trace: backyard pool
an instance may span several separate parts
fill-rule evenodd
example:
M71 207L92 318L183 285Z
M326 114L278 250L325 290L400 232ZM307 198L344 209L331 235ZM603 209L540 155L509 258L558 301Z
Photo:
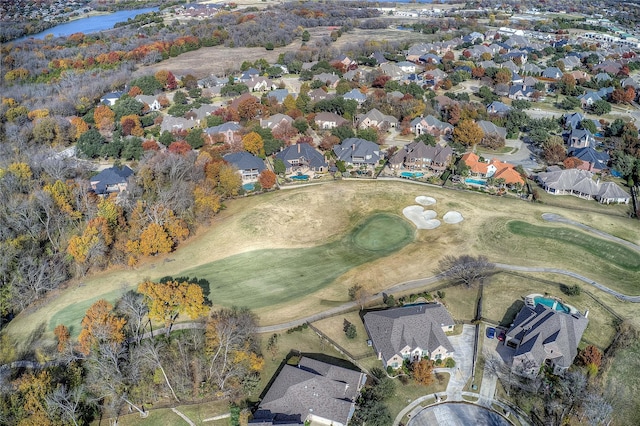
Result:
M405 171L400 173L400 176L404 178L419 178L424 176L424 173L418 172L407 172Z
M255 187L254 183L246 183L248 184L243 184L242 187L245 191L252 191L256 188Z
M470 178L466 178L465 181L466 184L471 185L485 186L486 184L486 180Z
M294 175L296 176L291 176L291 179L297 181L304 181L309 180L309 175Z
M561 312L570 313L571 309L569 307L554 299L540 296L536 296L538 297L534 297L534 304L542 304L555 310Z

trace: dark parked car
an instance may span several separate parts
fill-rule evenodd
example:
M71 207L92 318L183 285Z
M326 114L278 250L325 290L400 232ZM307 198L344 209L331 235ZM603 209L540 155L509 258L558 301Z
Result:
M486 334L489 339L493 339L495 336L496 332L495 328L491 327L487 327L486 332Z
M504 341L506 336L505 331L504 333L503 331L499 333L498 338L499 341Z

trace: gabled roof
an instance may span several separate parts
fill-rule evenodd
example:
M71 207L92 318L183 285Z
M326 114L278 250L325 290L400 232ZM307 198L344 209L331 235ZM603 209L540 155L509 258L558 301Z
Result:
M366 377L363 373L303 357L297 366L285 365L282 369L265 395L258 408L251 423L303 425L309 414L329 421L346 425L353 414L354 402Z
M492 103L487 106L487 111L491 113L497 113L495 114L505 113L511 110L511 107L499 101L493 101Z
M600 185L600 190L596 198L600 200L615 199L630 199L630 195L617 185L613 182L605 182Z
M537 304L534 309L525 305L516 317L512 326L507 332L507 336L517 339L520 343L514 354L514 367L517 362L516 358L526 357L534 362L538 368L547 359L552 359L555 365L562 368L569 368L577 354L577 348L583 333L588 323L588 319L579 313L571 314L554 310L542 304Z
M134 173L132 169L125 165L121 167L115 166L105 169L90 179L91 184L96 188L94 190L96 194L103 194L107 192L107 187L126 183L129 177L133 175Z
M358 138L346 138L341 144L333 146L333 150L338 159L349 163L353 163L354 159L359 163L364 163L372 165L377 164L380 158L380 147L376 143L366 140Z
M506 133L506 128L497 126L493 123L489 121L483 120L477 122L478 126L482 129L485 135L489 134L490 133L495 133L504 138L506 137L507 131Z
M608 162L610 158L606 152L599 152L594 149L590 147L585 147L576 149L570 152L572 156L577 158L581 160L594 165L594 167L600 170L606 169Z
M288 169L293 165L289 161L294 160L305 159L311 168L328 167L323 155L312 147L307 143L299 143L294 145L289 146L276 154L276 158L282 159Z
M561 78L563 75L563 73L559 68L555 67L547 67L542 73L542 77L548 78L557 79Z
M359 89L352 89L352 90L344 94L343 97L346 100L355 100L359 102L364 102L366 99L366 95L362 93Z
M580 113L578 112L574 112L576 113L565 113L563 116L564 122L566 126L568 126L573 129L577 128L584 119L584 116Z
M319 122L335 122L337 126L341 126L339 125L349 122L341 116L337 114L330 112L320 112L315 115L314 121Z
M245 151L240 151L242 152L231 153L224 155L223 159L234 166L240 171L245 170L252 170L256 169L260 172L265 169L264 161L260 158L250 153Z
M229 131L235 132L239 131L243 128L239 123L231 121L232 122L226 122L220 125L211 127L205 129L204 132L210 135L218 134L221 133L225 133Z
M453 154L452 148L448 145L444 146L437 144L434 146L426 145L423 141L413 142L404 147L405 148L397 152L404 152L403 160L418 159L427 159L434 163L440 164L444 164L448 162Z
M278 113L268 117L260 120L260 126L264 128L269 127L267 128L273 129L279 125L283 122L293 123L294 119L285 114Z
M358 125L366 119L368 119L377 123L380 124L384 122L387 122L391 124L397 123L398 119L393 116L384 114L374 107L373 109L364 114L358 116Z
M593 174L587 171L578 169L565 169L539 173L537 177L540 182L546 187L559 191L574 191L591 196L597 195L600 191L599 185L593 179Z
M408 345L411 349L420 348L432 352L442 345L449 352L454 352L453 347L441 327L454 325L454 321L442 304L434 303L432 304L422 304L365 313L363 320L368 333L377 352L382 353L383 359L388 360Z
M286 89L275 89L266 93L267 98L274 98L276 102L281 103L283 102L286 97L290 94L288 90ZM291 95L295 97L293 94Z

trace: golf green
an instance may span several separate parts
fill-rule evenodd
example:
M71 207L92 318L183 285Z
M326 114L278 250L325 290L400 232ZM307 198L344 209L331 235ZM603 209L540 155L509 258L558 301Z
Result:
M309 248L257 250L237 255L193 268L177 272L175 276L185 276L208 280L210 284L210 298L212 303L227 306L245 306L253 309L285 302L305 296L323 288L354 267L376 260L400 249L413 240L414 231L408 222L397 216L386 214L375 214L366 219L341 239L319 246Z

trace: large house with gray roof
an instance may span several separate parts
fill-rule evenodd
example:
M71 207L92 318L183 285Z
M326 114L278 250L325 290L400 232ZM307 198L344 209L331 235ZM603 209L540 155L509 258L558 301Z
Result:
M379 311L374 311L366 313L363 318L366 329L378 357L382 362L385 368L390 367L396 369L403 365L404 360L411 362L418 361L425 357L435 360L448 358L455 351L444 332L453 331L454 321L443 305L436 303L407 306Z
M338 160L342 161L347 165L362 167L375 167L381 158L381 153L379 145L373 142L359 138L346 138L341 144L333 146L333 151L336 155Z
M285 425L320 424L339 426L344 426L348 424L355 410L355 403L360 391L366 380L366 375L361 372L340 367L302 356L297 366L285 364L262 400L250 424L260 426Z
M438 172L442 172L451 164L454 154L452 149L449 145L444 146L437 144L434 146L430 146L421 141L408 144L402 149L392 156L389 162L391 168L395 170L401 169L416 170L422 170L429 169Z
M299 143L294 145L289 146L276 154L276 157L282 160L285 166L286 172L288 174L296 172L310 171L319 172L326 172L328 168L328 165L323 155L312 147L307 143Z
M537 179L540 184L546 192L555 195L572 195L586 199L595 199L602 203L608 204L615 203L623 203L628 204L630 195L613 182L602 182L593 180L593 174L589 171L578 169L568 169L562 170L558 168L549 168L547 172L539 173Z
M242 151L240 152L230 153L223 156L223 159L237 168L241 176L243 183L254 182L257 180L260 174L266 167L264 161L260 158L246 151Z
M553 368L553 374L561 374L570 367L577 353L577 348L588 323L587 317L578 312L569 313L562 311L558 311L542 304L538 304L532 307L525 305L517 315L511 327L506 333L505 344L515 349L512 366L512 371L516 374L531 378L536 377L543 365Z
M121 167L115 166L105 169L90 179L90 185L92 190L99 195L107 195L113 193L119 193L127 190L129 178L134 174L133 170L125 165Z

